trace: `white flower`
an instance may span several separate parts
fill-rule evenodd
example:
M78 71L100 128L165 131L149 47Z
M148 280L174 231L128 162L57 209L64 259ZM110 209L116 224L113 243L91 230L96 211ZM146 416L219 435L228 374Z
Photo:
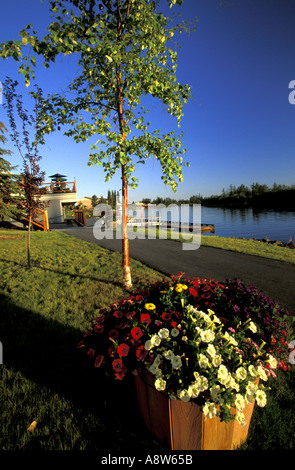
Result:
M163 328L159 330L158 335L161 339L167 339L169 336L169 330L167 328Z
M190 396L188 392L188 390L184 390L186 389L183 390L179 392L178 391L178 395L179 399L185 402L191 401L190 400Z
M220 365L222 361L222 357L220 355L216 355L216 356L212 358L212 363L214 367L216 367L220 366Z
M159 366L161 362L161 358L160 355L157 355L155 359L154 360L153 365L158 366Z
M226 332L224 333L224 337L228 342L229 340L229 343L235 346L239 345L238 344L236 340L230 335L228 334L230 333Z
M218 380L223 384L228 379L229 375L229 373L225 365L220 365L218 371Z
M257 328L255 324L251 321L249 324L249 329L254 333L258 332L257 331Z
M268 355L268 359L267 361L269 362L270 366L272 369L276 369L277 365L277 361L276 358L269 354Z
M241 412L237 412L237 413L235 418L242 427L245 426L247 422L246 421L244 414Z
M223 379L224 380L220 379L220 383L221 383L227 388L234 388L233 383L234 381L234 385L235 384L234 380L231 375L232 374L228 373L228 376Z
M217 409L215 404L211 402L206 402L203 408L203 412L206 417L208 418L212 418L216 416L217 414Z
M257 369L257 372L259 376L262 380L267 381L268 379L267 375L264 369L260 364Z
M245 407L246 404L245 401L244 397L240 394L237 394L235 398L235 403L236 407L239 411L243 411Z
M160 370L156 364L152 364L149 368L150 373L156 376L161 376L162 374L161 370Z
M170 360L171 360L174 355L172 351L173 350L168 350L164 352L163 355L165 359Z
M251 364L248 368L249 372L252 377L257 377L257 373L256 368L252 365Z
M159 346L161 342L161 341L160 337L156 334L152 336L150 340L153 346Z
M200 391L204 391L208 389L208 379L204 376L199 376L196 380L196 384L198 387Z
M255 396L257 403L258 406L263 407L266 405L267 400L265 392L262 390L257 390Z
M202 341L208 343L213 341L215 337L215 333L211 330L202 330L200 334Z
M155 387L158 391L162 391L165 390L166 386L166 381L161 378L158 378L155 382Z
M171 336L176 337L179 335L179 330L177 328L173 328L171 331Z
M182 363L181 358L179 355L174 355L176 356L173 356L171 360L171 364L173 368L174 369L178 369L182 367Z
M236 375L239 380L245 380L247 376L247 370L243 367L239 367L236 371Z
M208 368L210 365L209 360L204 354L200 354L199 359L199 366L202 368Z
M187 336L183 336L181 339L182 341L187 342L188 341L188 337Z
M146 341L144 346L147 351L151 350L153 346L152 342L150 341L152 340L148 340Z
M200 392L200 390L197 385L198 384L194 383L190 385L188 389L188 393L191 398L197 398Z
M213 317L213 321L216 323L221 324L221 322L219 318L215 315Z
M197 313L199 314L199 316L207 323L211 323L212 320L211 320L210 316L205 313L201 311Z
M230 387L234 389L238 392L240 389L240 388L239 384L235 381L233 377L231 377L230 386Z
M216 351L215 347L211 344L209 344L207 348L207 352L212 358L216 356Z
M247 403L252 403L256 392L258 389L258 385L253 382L249 381L246 387L246 393L245 398Z

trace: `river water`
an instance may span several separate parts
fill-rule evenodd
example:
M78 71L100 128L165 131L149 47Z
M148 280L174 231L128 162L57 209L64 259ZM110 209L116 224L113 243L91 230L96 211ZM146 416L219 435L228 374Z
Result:
M164 220L169 220L173 222L194 223L212 224L215 225L215 235L223 237L249 238L277 240L288 243L291 238L295 242L295 211L253 210L252 208L234 209L230 208L210 207L201 206L201 221L197 219L198 211L193 212L193 207L188 211L183 211L183 216L179 215L179 206L174 206L168 212L167 209L149 208L149 211L145 210L145 216L151 217L160 216ZM209 236L214 234L211 233L205 234Z

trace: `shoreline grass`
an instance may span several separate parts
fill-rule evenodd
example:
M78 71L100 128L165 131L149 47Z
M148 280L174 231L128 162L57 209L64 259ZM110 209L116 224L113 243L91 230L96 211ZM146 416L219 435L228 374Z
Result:
M60 232L32 232L32 269L26 267L26 232L16 231L0 231L0 340L3 346L3 363L0 367L0 450L82 450L104 452L144 452L157 453L167 451L146 432L138 414L135 413L135 398L131 384L112 383L105 377L101 377L76 347L91 319L97 316L98 310L127 295L121 285L121 254L108 251L94 244L80 240ZM245 445L246 449L290 449L295 447L295 372L282 375L272 385L271 404L264 409L256 409L251 425L249 439ZM135 287L143 287L162 278L161 274L136 261L130 261ZM31 433L28 428L33 421L37 422L36 429Z

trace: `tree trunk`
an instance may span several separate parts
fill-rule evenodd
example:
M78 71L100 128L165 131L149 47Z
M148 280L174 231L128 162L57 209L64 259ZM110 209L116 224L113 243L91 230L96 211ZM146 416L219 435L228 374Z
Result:
M27 251L27 255L28 267L31 267L31 262L30 251L30 247L31 231L31 221L32 217L30 213L29 217L28 232L28 236Z
M122 165L122 184L123 206L123 227L122 250L122 256L123 278L123 284L125 288L130 289L132 286L131 273L129 263L129 243L127 231L127 207L128 203L127 186L127 179L125 173L125 167L126 166Z

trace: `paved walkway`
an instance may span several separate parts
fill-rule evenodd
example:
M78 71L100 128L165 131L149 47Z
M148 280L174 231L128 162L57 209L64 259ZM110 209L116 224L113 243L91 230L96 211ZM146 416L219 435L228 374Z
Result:
M174 241L159 239L130 240L130 257L140 261L165 275L175 274L181 271L185 272L187 276L196 276L204 278L211 278L222 281L228 278L239 278L250 284L254 284L266 294L288 309L295 317L295 265L259 257L203 246L196 250L187 251L182 249L182 243ZM114 251L121 251L122 241L117 239L109 240L96 240L91 226L80 228L74 225L69 228L64 226L55 229L62 229L67 234L89 242L95 243L107 249Z

